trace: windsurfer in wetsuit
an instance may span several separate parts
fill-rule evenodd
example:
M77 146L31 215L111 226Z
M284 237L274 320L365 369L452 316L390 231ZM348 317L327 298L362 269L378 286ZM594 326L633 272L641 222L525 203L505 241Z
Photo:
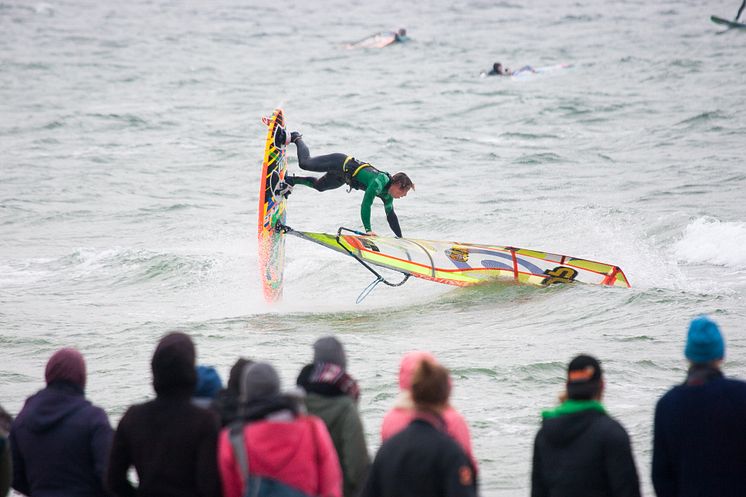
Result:
M395 235L400 238L402 234L392 200L406 196L410 189L414 190L414 185L409 177L404 173L400 172L393 175L379 170L368 163L359 161L352 157L341 153L335 153L311 157L309 150L298 132L292 132L289 136L279 127L275 140L276 145L296 143L299 167L304 170L325 173L322 177L302 176L286 176L285 181L277 184L276 193L287 195L295 185L304 185L320 191L335 189L347 184L352 189L361 190L365 192L361 206L361 219L367 235L375 235L371 228L371 207L376 196L383 201L388 223Z

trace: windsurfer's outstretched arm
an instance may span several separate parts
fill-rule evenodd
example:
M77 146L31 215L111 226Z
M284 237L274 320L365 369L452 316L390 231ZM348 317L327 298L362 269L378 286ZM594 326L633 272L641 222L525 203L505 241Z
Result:
M391 229L397 237L401 238L402 234L397 215L396 214L393 208L393 200L388 204L384 203L385 210L388 223Z

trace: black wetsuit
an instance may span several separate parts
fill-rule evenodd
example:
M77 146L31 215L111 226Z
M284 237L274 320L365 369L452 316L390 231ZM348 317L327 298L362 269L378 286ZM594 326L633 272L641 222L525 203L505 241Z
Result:
M391 181L389 174L379 171L368 163L364 163L342 153L334 153L310 158L310 151L301 138L294 140L297 148L299 167L304 170L325 173L322 177L286 176L285 181L292 185L300 184L321 191L335 189L347 184L353 189L366 191L361 206L361 217L365 231L371 231L370 219L371 215L370 211L373 200L378 196L383 201L388 223L397 238L402 236L398 220L393 208L393 198L388 191Z

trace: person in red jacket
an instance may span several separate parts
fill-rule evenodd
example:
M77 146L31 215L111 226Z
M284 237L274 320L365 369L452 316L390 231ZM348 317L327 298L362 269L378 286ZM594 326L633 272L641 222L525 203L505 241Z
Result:
M218 444L218 463L222 481L223 497L240 497L246 494L247 484L243 475L244 471L248 471L248 485L259 497L266 493L268 487L280 485L285 492L316 497L342 497L342 474L334 445L323 421L315 416L300 414L299 399L280 393L280 380L274 368L266 363L255 363L246 368L242 377L240 399L244 423L222 430Z

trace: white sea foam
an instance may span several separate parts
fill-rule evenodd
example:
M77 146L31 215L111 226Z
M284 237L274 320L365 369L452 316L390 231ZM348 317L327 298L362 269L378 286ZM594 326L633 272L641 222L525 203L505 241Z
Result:
M674 247L675 256L678 261L689 264L709 264L738 269L746 269L746 222L721 221L710 217L702 217L696 219L687 225L681 238Z

